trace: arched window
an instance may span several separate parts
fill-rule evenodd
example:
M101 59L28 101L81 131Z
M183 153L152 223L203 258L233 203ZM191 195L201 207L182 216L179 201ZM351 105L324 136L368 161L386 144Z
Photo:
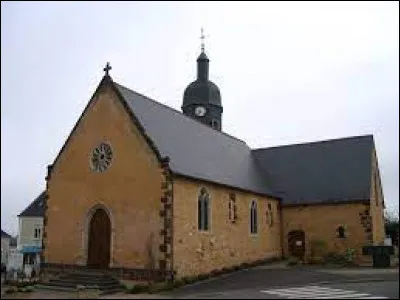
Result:
M251 204L250 213L250 232L253 234L257 233L258 226L257 221L257 205L256 201L253 200Z
M210 198L208 193L206 189L202 188L199 195L198 200L198 229L201 230L207 231L209 227L209 206Z
M233 222L234 224L237 218L236 197L234 193L233 194L232 192L229 196L228 208L229 216L228 214L229 221Z

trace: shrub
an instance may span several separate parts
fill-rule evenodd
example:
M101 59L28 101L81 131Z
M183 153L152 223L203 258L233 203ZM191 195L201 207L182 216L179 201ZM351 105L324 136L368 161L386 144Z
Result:
M26 292L33 292L34 290L34 286L27 286L26 288Z
M354 261L355 256L356 252L356 250L352 248L347 248L344 255L347 263L353 263Z

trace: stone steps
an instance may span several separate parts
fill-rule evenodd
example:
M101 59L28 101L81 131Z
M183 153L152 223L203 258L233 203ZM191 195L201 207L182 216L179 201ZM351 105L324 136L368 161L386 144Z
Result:
M122 291L124 290L123 286L119 282L119 281L109 275L105 275L98 272L69 272L71 273L62 274L59 278L52 279L47 282L42 282L36 286L37 289L59 291L73 292L77 292L77 286L86 286L89 288L97 285L100 294L108 294Z

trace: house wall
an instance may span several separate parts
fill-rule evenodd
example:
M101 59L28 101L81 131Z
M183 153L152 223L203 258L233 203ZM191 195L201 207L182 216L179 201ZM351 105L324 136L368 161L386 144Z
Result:
M3 264L7 264L7 262L10 250L10 238L6 237L1 237L1 263Z
M310 256L312 241L323 240L326 244L325 253L333 252L338 253L343 253L348 248L352 248L356 249L356 259L362 259L362 246L370 244L368 226L365 225L365 220L370 214L370 208L369 201L364 202L324 205L284 206L282 211L283 219L283 227L284 255L289 257L288 244L288 235L291 230L303 230L305 233L306 259L308 260ZM337 230L339 226L345 226L345 238L339 238Z
M244 262L252 262L257 260L281 256L280 223L280 216L278 210L278 200L211 184L177 177L173 181L173 205L174 211L173 234L173 251L174 269L177 273L177 277L191 276L210 272L215 269L237 265ZM210 197L210 222L208 231L198 231L198 196L202 186L208 190ZM250 234L250 206L253 199L257 201L258 215L258 234ZM233 224L229 219L229 212L228 207L229 195L232 191L236 195L237 213L237 220ZM265 214L269 202L271 204L273 217L273 225L269 227Z
M31 246L42 247L43 225L43 217L19 217L19 223L18 246L19 251L26 246ZM40 229L40 235L36 239L34 234L35 232L35 228Z
M113 90L107 84L100 87L80 121L54 166L50 178L47 183L48 207L46 212L47 222L45 227L46 235L44 242L44 258L46 263L87 265L88 231L91 215L97 207L102 207L109 213L111 221L111 236L110 267L145 268L158 261L160 238L160 199L162 195L161 186L164 177L159 161L140 131L132 122L129 115ZM114 153L110 167L104 172L93 171L90 164L92 151L103 141L109 142Z

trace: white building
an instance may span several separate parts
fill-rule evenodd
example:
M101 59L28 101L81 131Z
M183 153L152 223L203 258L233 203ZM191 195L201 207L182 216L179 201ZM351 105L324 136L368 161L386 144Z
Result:
M18 215L19 221L19 232L17 246L19 252L23 254L23 265L25 272L29 276L34 269L37 275L40 265L40 258L42 250L42 245L43 221L45 206L45 192L42 192L22 213Z

